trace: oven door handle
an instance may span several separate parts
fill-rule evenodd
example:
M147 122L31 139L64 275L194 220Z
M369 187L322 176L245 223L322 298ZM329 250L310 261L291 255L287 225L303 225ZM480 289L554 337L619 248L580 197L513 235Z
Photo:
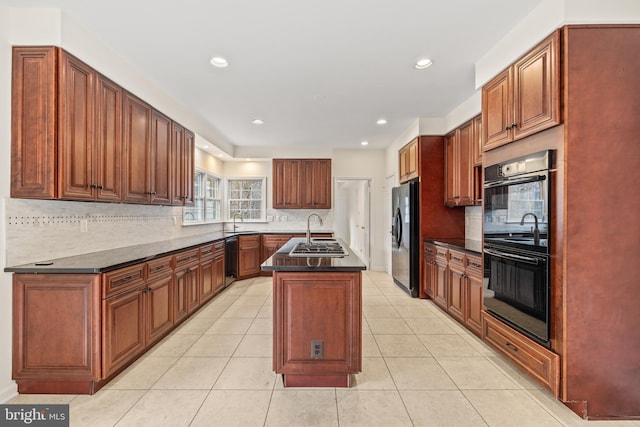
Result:
M527 263L535 265L539 265L539 259L537 258L519 255L508 253L503 252L485 248L483 252L493 256Z
M487 183L484 184L484 188L491 188L503 186L507 186L526 183L542 181L546 180L546 175L535 175L537 176L532 176L524 178L511 179L507 179L495 182Z

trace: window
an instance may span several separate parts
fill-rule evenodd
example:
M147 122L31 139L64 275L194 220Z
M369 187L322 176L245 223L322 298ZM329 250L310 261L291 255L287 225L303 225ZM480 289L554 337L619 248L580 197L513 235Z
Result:
M222 180L215 176L206 172L196 170L194 181L194 207L185 207L183 210L183 223L187 224L206 223L220 221L222 220Z
M227 219L230 220L237 214L245 221L265 221L266 217L266 190L265 186L266 178L233 178L227 180Z

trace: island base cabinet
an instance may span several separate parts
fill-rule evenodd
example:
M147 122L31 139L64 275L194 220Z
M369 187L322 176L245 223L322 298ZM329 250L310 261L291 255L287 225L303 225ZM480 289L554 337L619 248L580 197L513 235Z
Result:
M94 392L94 383L101 378L100 349L100 306L94 302L100 299L100 275L62 274L57 275L35 274L13 274L13 364L12 377L17 383L19 393L89 394Z
M361 329L361 272L280 272L276 271L273 278L274 295L273 369L279 374L283 374L285 387L349 387L351 375L361 371L362 358Z

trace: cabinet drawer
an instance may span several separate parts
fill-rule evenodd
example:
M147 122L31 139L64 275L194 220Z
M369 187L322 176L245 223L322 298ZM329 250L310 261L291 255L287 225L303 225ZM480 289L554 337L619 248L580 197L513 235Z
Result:
M173 272L172 265L173 256L168 256L161 258L157 259L147 262L148 275L148 279L153 279L164 276Z
M452 250L450 250L449 253L449 262L450 266L456 267L459 269L463 269L463 271L466 265L467 259L467 258L465 253Z
M557 399L559 396L560 356L536 343L494 318L486 312L482 312L482 339L495 348L538 382L552 392Z
M195 248L197 249L193 249L178 253L178 254L174 255L174 268L178 268L196 261L199 259L199 248Z
M224 251L224 241L218 241L208 244L204 245L200 247L200 258L204 258L213 256L219 252Z
M483 275L482 258L479 256L471 255L467 255L466 275L474 277L478 279L478 280L482 280Z
M240 250L245 249L249 249L259 247L260 245L261 236L259 234L255 235L247 235L239 236L238 245L239 243L239 248Z
M105 273L103 275L102 298L106 298L140 285L145 281L145 264L141 263L125 268Z
M263 235L263 245L269 247L279 247L283 245L291 239L294 235Z
M424 250L424 254L425 258L432 260L435 258L436 254L436 248L434 245L426 244L425 243Z
M448 263L449 251L447 248L436 246L436 262L438 262L445 265Z

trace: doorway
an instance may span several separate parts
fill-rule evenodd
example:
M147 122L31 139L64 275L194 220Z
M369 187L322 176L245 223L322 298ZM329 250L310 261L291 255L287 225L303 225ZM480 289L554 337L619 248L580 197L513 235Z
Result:
M370 267L370 239L371 208L370 204L371 198L371 178L335 178L335 195L334 230L336 237L344 240L366 265L368 270Z

